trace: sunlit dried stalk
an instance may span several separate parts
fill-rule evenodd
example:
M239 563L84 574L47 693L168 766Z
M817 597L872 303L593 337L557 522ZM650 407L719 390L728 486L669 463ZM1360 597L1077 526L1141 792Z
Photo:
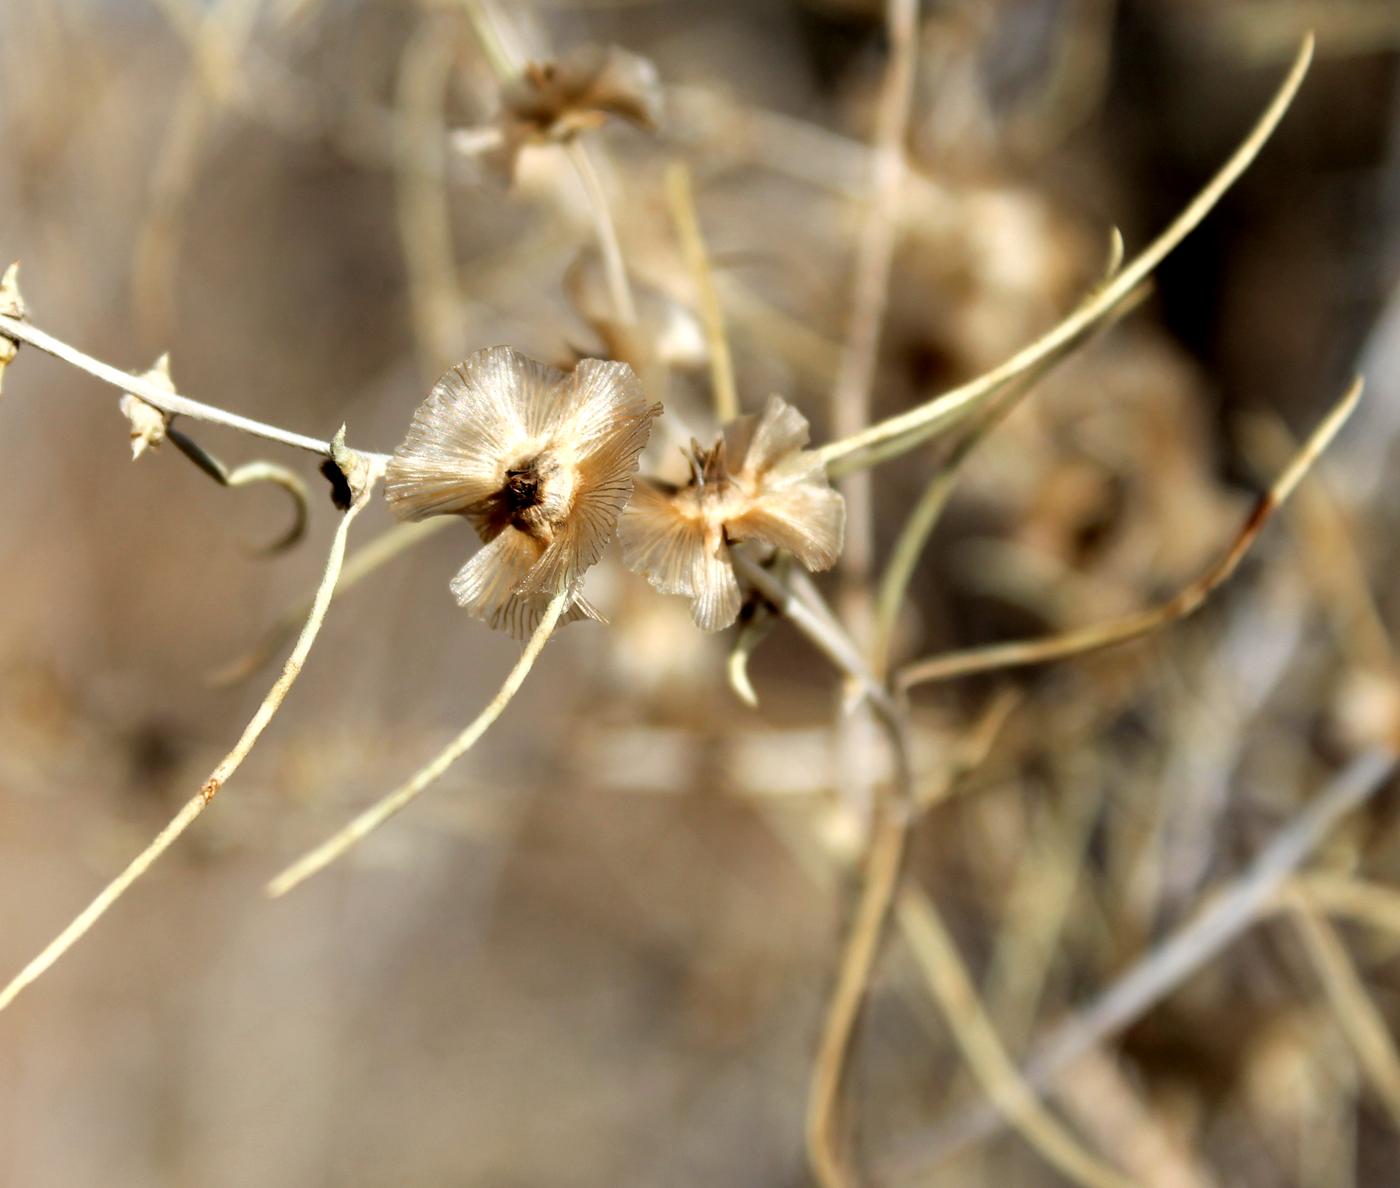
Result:
M1400 889L1384 884L1328 873L1320 873L1301 875L1294 882L1317 908L1331 915L1400 937ZM1282 900L1279 906L1286 906Z
M342 597L361 581L408 550L451 525L446 517L420 522L393 525L347 556L337 587L337 594ZM207 681L213 687L224 687L239 683L267 664L293 634L309 612L314 600L314 592L282 613L260 642L251 649L208 674Z
M849 319L839 367L831 392L831 427L835 436L852 439L869 424L879 345L887 302L903 179L906 169L904 144L912 101L916 57L919 7L917 0L886 0L885 26L889 44L889 59L879 97L876 120L872 191L857 245ZM838 603L859 645L868 647L871 626L868 581L873 563L874 515L872 478L866 471L849 475L841 485L851 529L841 563L841 597Z
M1017 641L938 656L906 665L896 676L896 685L905 690L924 683L946 680L974 673L1038 664L1085 654L1137 639L1190 616L1231 576L1274 512L1282 505L1343 426L1359 400L1364 383L1358 378L1293 458L1288 467L1258 501L1226 553L1205 572L1165 603L1111 622L1092 625L1040 640Z
M843 1188L858 1182L842 1153L841 1128L841 1094L855 1031L896 890L906 848L908 824L902 804L896 805L893 797L884 797L878 802L864 863L860 896L838 966L835 985L829 1000L808 1089L805 1119L806 1151L813 1175L823 1188Z
M503 712L520 688L572 597L572 588L566 586L553 596L519 659L492 700L472 722L445 748L406 782L360 814L341 830L289 866L269 883L266 889L269 896L280 897L329 865L404 808L443 774L478 741Z
M927 896L910 887L900 895L897 908L903 937L913 952L961 1052L986 1093L1007 1118L1047 1161L1075 1183L1096 1188L1126 1188L1134 1182L1087 1150L1040 1102L1032 1090L1025 1084L982 1007L973 984L948 932Z
M841 1094L853 1038L893 901L907 840L912 789L906 717L884 687L874 678L851 638L830 613L818 613L740 549L732 550L734 569L819 648L864 693L884 730L894 762L894 787L879 798L865 858L860 895L838 965L835 985L828 1003L809 1084L805 1128L809 1164L822 1188L844 1188L854 1182L843 1151L838 1128Z
M303 628L278 677L233 748L222 759L199 790L152 841L55 939L0 991L0 1011L9 1006L21 992L54 965L166 851L204 811L243 762L284 701L304 665L328 611L343 564L349 527L368 501L381 476L378 466L370 466L361 478L362 483L353 502L337 526L321 582Z
M576 140L567 144L567 151L587 195L608 283L618 321L625 326L635 325L637 320L636 305L626 267L620 241L608 196L587 148L582 141Z
M1389 784L1397 768L1396 756L1372 751L1356 758L1279 830L1240 875L1212 896L1192 920L1158 943L1091 1000L1045 1036L1022 1069L1023 1080L1039 1093L1045 1091L1074 1060L1142 1016L1272 909L1279 891L1339 821ZM998 1111L979 1105L959 1113L906 1143L884 1166L890 1175L912 1176L933 1166L974 1142L984 1140L1001 1129L1004 1120Z
M694 285L705 328L710 367L712 392L717 422L724 424L740 414L733 363L725 330L723 315L706 246L695 205L689 168L682 162L675 162L667 169L666 186L672 214Z
M405 43L400 56L396 86L396 107L399 113L396 135L395 203L399 238L407 274L410 305L419 353L426 374L435 374L461 353L462 299L459 289L450 210L446 192L445 107L453 74L458 65L455 41L441 22L430 17L421 20ZM420 167L427 160L432 168Z
M1285 889L1282 898L1322 982L1333 1009L1332 1014L1350 1044L1367 1079L1390 1115L1392 1126L1400 1127L1400 1057L1386 1020L1362 982L1333 926L1323 917L1301 883L1295 881Z
M977 448L1049 371L1056 358L1050 357L1006 385L975 415L977 419L940 460L923 493L901 528L879 582L875 600L872 648L873 667L883 678L888 672L890 653L899 614L916 565L953 492L963 465ZM1089 300L1111 280L1122 264L1123 240L1116 227L1110 236L1106 266L1102 281L1084 300ZM1105 315L1097 330L1101 331L1132 310L1145 295L1146 286L1124 296L1122 303Z
M1000 366L932 401L824 446L820 454L828 465L882 445L892 445L885 459L915 447L952 420L965 414L1009 382L1079 338L1126 295L1136 289L1214 207L1257 156L1289 108L1311 64L1314 42L1310 34L1303 40L1295 60L1280 89L1244 141L1216 175L1156 240L1126 265L1098 295Z
M28 344L124 392L134 393L147 403L169 414L184 416L229 428L260 438L329 458L333 452L333 443L293 432L164 390L159 385L98 360L34 326L0 314L0 335ZM355 451L368 462L384 464L389 456L365 451Z

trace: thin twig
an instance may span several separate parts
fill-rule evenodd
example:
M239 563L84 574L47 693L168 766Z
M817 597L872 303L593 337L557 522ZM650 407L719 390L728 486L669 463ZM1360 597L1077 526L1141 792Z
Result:
M904 142L911 109L917 46L918 0L887 0L884 19L890 54L878 100L872 173L872 190L857 244L849 320L837 375L830 394L832 432L842 438L859 436L869 423L880 339L886 308L903 179L906 169ZM858 644L866 647L871 627L868 582L873 563L873 486L868 471L848 475L841 487L846 502L848 530L841 562L842 590L840 605Z
M619 322L627 327L637 323L636 308L610 203L587 148L580 139L576 138L567 144L567 152L585 189L594 223L612 302Z
M912 663L897 673L896 684L902 691L923 683L946 680L980 672L1032 665L1085 654L1134 640L1190 616L1231 576L1274 512L1283 504L1324 449L1328 446L1356 407L1364 384L1358 377L1316 429L1272 486L1261 495L1228 550L1205 572L1163 604L1105 623L1094 624L1043 639L1016 641L941 655Z
M831 994L809 1084L805 1120L807 1155L813 1174L822 1188L846 1188L854 1182L842 1155L839 1128L841 1091L854 1034L897 886L906 846L909 819L891 798L882 798L877 805L865 862L861 892L839 964L835 986Z
M839 960L836 981L825 1016L809 1088L805 1129L809 1164L822 1188L847 1188L853 1181L842 1154L837 1124L841 1093L855 1030L893 902L907 839L912 801L912 779L905 714L871 672L844 628L828 613L820 613L739 548L730 549L735 570L828 657L867 697L888 739L894 763L894 791L877 798L859 902Z
M294 516L291 525L278 539L256 550L263 554L275 554L291 548L303 538L308 524L310 503L306 486L299 476L285 467L263 460L256 460L231 468L183 432L171 426L166 428L165 435L191 462L220 485L231 489L263 483L269 483L285 491L293 502Z
M337 593L342 596L361 581L404 552L453 524L451 517L436 517L427 520L394 524L347 557L338 583ZM211 686L218 688L230 686L245 679L269 662L308 613L314 598L313 592L282 614L257 645L209 674L206 679Z
M167 390L145 378L126 372L86 354L27 322L0 314L0 335L28 344L124 392L133 393L149 404L171 415L180 415L222 426L287 446L327 457L332 454L332 441L313 438L193 400ZM356 451L361 457L374 464L387 464L388 455Z
M458 283L451 217L446 191L445 147L446 131L444 110L457 60L455 41L441 21L425 16L406 41L399 60L395 102L397 111L395 188L398 231L408 279L410 304L420 358L426 372L435 377L452 359L459 358L463 302ZM430 160L434 167L424 170L417 165Z
M1366 990L1332 924L1324 918L1301 884L1295 881L1284 889L1283 898L1333 1007L1332 1014L1353 1050L1360 1066L1390 1116L1392 1126L1400 1126L1400 1059L1387 1022Z
M672 216L695 287L707 341L716 418L721 425L737 417L740 411L732 359L710 261L695 205L689 168L679 160L669 167L666 174L666 187Z
M1302 888L1310 902L1329 915L1341 917L1355 923L1400 936L1400 890L1388 885L1327 873L1301 875L1294 882Z
M1356 758L1282 828L1237 878L1210 899L1197 916L1148 952L1092 1000L1046 1036L1022 1071L1025 1082L1043 1093L1074 1060L1141 1017L1272 909L1279 890L1341 819L1386 786L1397 768L1396 756L1371 751ZM984 1140L1000 1130L1004 1122L998 1111L979 1104L910 1141L885 1167L892 1176L909 1174L941 1162L971 1143Z
M911 886L899 896L897 911L902 933L915 957L964 1058L986 1093L1006 1117L1049 1163L1074 1182L1096 1188L1126 1188L1133 1182L1088 1150L1044 1107L1023 1080L987 1016L953 940L928 897Z
M1294 62L1282 86L1242 144L1210 182L1157 239L1129 263L1094 299L1068 316L1046 334L991 371L923 405L823 447L819 453L826 464L899 438L907 450L922 442L937 427L1079 337L1124 296L1138 286L1208 214L1259 153L1290 106L1306 74L1313 55L1314 40L1310 34L1303 39Z
M163 854L201 814L243 762L284 701L301 671L324 621L343 565L349 526L369 500L381 474L375 466L337 527L320 585L300 635L279 676L259 706L237 743L222 759L199 790L126 869L116 878L52 941L0 991L0 1012L10 1005L23 990L41 976L70 949Z
M266 891L270 897L280 897L333 862L401 810L441 776L458 759L468 751L501 715L523 683L574 593L571 587L565 586L552 599L519 659L492 700L470 724L445 748L406 782L361 813L342 829L292 864L267 884Z
M985 407L976 411L981 416L948 451L901 528L877 588L872 646L873 668L883 679L888 673L890 652L900 609L924 547L942 515L965 462L989 434L1009 415L1049 371L1056 357L1050 357L1028 371L992 396ZM1092 299L1111 280L1122 264L1123 240L1117 227L1111 231L1104 273L1098 284L1083 297L1081 304ZM1125 295L1121 303L1106 314L1095 330L1101 332L1116 322L1146 297L1147 285Z
M738 548L731 547L730 554L736 573L752 585L842 672L854 682L871 702L881 720L903 729L899 708L884 686L875 678L854 644L834 618L816 612L770 572Z

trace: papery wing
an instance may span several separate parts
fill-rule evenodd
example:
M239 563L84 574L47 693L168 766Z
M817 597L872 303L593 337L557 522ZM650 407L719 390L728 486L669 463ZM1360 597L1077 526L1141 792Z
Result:
M716 549L707 547L705 525L701 520L681 515L666 494L646 482L638 484L633 498L622 518L620 534L625 565L642 574L661 592L690 596L693 620L706 632L728 627L737 617L741 603L737 582L723 542Z
M452 593L463 608L493 628L504 630L518 640L526 640L540 623L550 600L549 596L517 593L517 588L539 556L540 545L530 537L514 529L507 529L483 547L463 566L451 583ZM606 621L593 606L576 594L569 607L561 617L561 624L587 618L602 622Z
M831 568L839 557L844 543L845 507L843 496L831 488L815 457L809 456L789 458L763 485L743 515L727 521L726 526L730 538L736 541L757 540L792 553L807 570L818 571Z
M741 608L740 592L726 544L720 543L718 551L712 552L702 546L692 561L692 593L691 612L693 620L702 630L712 632L727 628L735 621Z
M574 501L565 519L556 528L554 538L522 586L522 591L547 594L565 585L577 583L602 554L632 494L640 454L648 439L652 420L660 411L660 406L647 404L629 366L585 359L576 371L576 405L562 444L576 452L577 488Z
M808 443L810 430L806 418L795 408L780 397L771 394L761 414L739 417L725 428L726 447L731 473L744 473L757 476L763 474L803 448Z
M625 566L644 576L662 593L690 595L691 591L691 549L703 546L703 529L699 522L682 517L666 494L644 479L636 483L634 494L621 518L619 533Z
M414 520L437 514L470 513L499 490L504 480L504 471L529 444L532 423L542 405L548 406L562 376L556 371L504 346L479 350L441 377L415 415L406 437L392 457L386 471L386 498L397 517Z

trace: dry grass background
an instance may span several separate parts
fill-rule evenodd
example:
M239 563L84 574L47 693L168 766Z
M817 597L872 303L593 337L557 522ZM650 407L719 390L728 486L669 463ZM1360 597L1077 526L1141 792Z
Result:
M1214 170L1261 108L1309 21L1320 33L1315 72L1264 158L1160 273L1153 299L1042 386L972 459L917 573L895 646L898 660L1091 622L1171 594L1227 545L1258 486L1358 369L1371 386L1356 420L1232 584L1198 617L1145 644L1040 671L912 692L923 785L962 754L992 705L1008 710L985 761L919 821L904 877L938 903L1006 1046L1017 1056L1209 901L1355 752L1400 744L1400 691L1391 654L1400 523L1389 477L1399 423L1397 20L1386 3L1003 2L924 5L909 137L910 164L873 401L884 416L996 364L1058 318L1098 276L1110 225L1140 246ZM521 701L436 791L323 878L275 904L260 893L267 876L437 749L491 692L519 648L458 613L446 584L470 546L466 527L439 534L338 602L288 707L213 811L68 959L0 1020L0 1183L19 1185L777 1185L805 1183L801 1120L813 1049L852 898L847 862L860 830L835 742L836 677L783 626L753 657L758 713L724 685L725 640L695 634L684 611L611 559L591 581L614 626L573 626L547 649ZM602 347L563 296L566 269L592 242L591 222L559 153L529 151L513 192L460 158L437 186L435 120L466 127L490 117L492 81L463 4L314 0L0 0L0 258L20 257L35 322L126 368L170 350L180 390L283 425L389 450L442 366L496 341L557 361ZM133 465L116 403L84 377L24 350L0 400L0 969L19 968L196 789L263 691L205 683L314 584L334 523L318 499L307 544L271 561L248 553L285 523L277 491L217 489L168 448ZM879 6L860 3L554 3L509 8L518 32L536 50L612 40L654 57L671 93L659 136L610 129L596 141L632 268L690 300L662 185L667 161L689 160L747 407L779 390L823 428L846 312L875 95L885 66ZM1079 1141L1144 1184L1388 1185L1399 1165L1400 869L1391 801L1381 796L1347 819L1308 865L1324 874L1081 1065L1053 1106ZM877 1183L1065 1183L1022 1138L1005 1130L928 1168L926 1139L981 1098L908 949L892 937L879 964L847 1091L862 1166ZM875 472L877 566L939 459L936 445ZM702 425L708 400L703 366L669 375L670 419ZM210 430L200 438L231 459L255 456L256 444ZM884 761L879 746L856 754L857 785Z

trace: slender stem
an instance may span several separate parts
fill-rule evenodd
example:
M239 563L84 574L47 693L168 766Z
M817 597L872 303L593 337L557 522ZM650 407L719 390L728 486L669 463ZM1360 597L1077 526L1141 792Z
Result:
M840 670L857 684L888 728L903 733L902 715L890 693L873 675L853 642L832 616L818 615L780 580L737 547L731 547L730 556L737 573L757 589Z
M925 439L928 433L964 408L1077 339L1122 298L1138 286L1205 217L1258 155L1289 107L1311 63L1314 41L1310 33L1304 38L1285 81L1246 139L1210 182L1157 239L1127 265L1095 298L1076 310L1045 335L990 372L923 405L822 447L818 452L827 465L858 451L903 438L908 449Z
M612 302L618 319L623 325L631 326L637 323L636 308L611 207L588 150L581 140L576 138L567 144L567 152L587 193Z
M129 392L168 414L184 416L233 429L253 436L326 457L331 455L332 443L290 431L184 397L146 379L121 370L91 356L26 322L0 314L0 335L28 344L124 392ZM387 463L388 455L357 451L361 456L374 463Z
M1331 1003L1333 1016L1353 1049L1359 1064L1390 1116L1392 1127L1400 1126L1400 1058L1387 1021L1368 992L1333 925L1322 915L1299 883L1295 881L1284 889L1283 897Z
M1380 751L1359 755L1279 831L1237 878L1215 895L1195 918L1159 943L1088 1003L1047 1035L1023 1069L1024 1080L1041 1093L1078 1058L1143 1015L1274 908L1280 889L1340 820L1387 785L1396 771L1397 757ZM892 1178L907 1178L998 1132L1005 1121L996 1109L978 1104L914 1140L883 1168Z
M732 359L710 261L695 205L689 168L682 162L675 162L667 170L666 185L673 218L696 290L706 333L716 417L722 425L738 416L740 411Z
M902 527L877 588L872 646L873 667L882 679L888 676L889 656L899 612L921 554L954 489L963 463L1049 371L1054 359L1046 359L988 398L987 406L969 411L969 417L980 414L980 420L966 430L965 436L953 446L941 463ZM1122 262L1122 238L1116 227L1112 232L1103 284L1109 283ZM1101 331L1116 321L1145 294L1145 286L1126 295L1095 329ZM1092 299L1093 291L1083 299Z
M236 743L197 792L151 842L78 916L0 991L0 1012L10 1005L20 993L53 966L165 852L200 815L242 763L284 701L304 665L325 618L344 562L349 526L368 501L380 475L374 470L337 527L320 585L300 635L280 674Z
M1015 641L934 656L905 666L897 675L896 685L902 692L924 682L941 681L974 673L1037 664L1085 654L1129 642L1195 614L1217 588L1228 581L1274 512L1282 506L1323 450L1329 445L1356 407L1364 385L1358 378L1298 451L1272 486L1260 497L1226 552L1207 570L1165 603L1104 623L1100 623L1038 640Z
M498 718L518 691L573 596L573 590L566 586L554 596L519 659L492 700L470 724L445 748L406 782L361 813L342 829L288 867L267 885L267 895L276 898L285 894L333 862L406 806L435 781L458 759L469 750Z
M849 323L831 398L831 431L841 437L858 436L869 423L881 332L886 310L903 178L906 171L904 142L911 108L917 44L918 0L887 0L885 18L891 53L878 100L871 196L861 228L856 254ZM868 581L873 564L873 488L870 473L863 471L846 476L841 485L847 508L846 545L840 561L841 587L840 609L860 647L868 646L871 625Z
M929 899L912 886L900 895L897 910L901 931L923 973L964 1059L991 1100L1052 1166L1077 1183L1098 1188L1128 1188L1133 1182L1088 1150L1042 1104L1024 1081L987 1015L953 939Z
M809 1086L805 1118L805 1133L809 1164L821 1188L847 1188L854 1183L841 1152L839 1125L841 1091L857 1023L896 891L906 848L909 821L899 807L885 798L878 802L866 857L861 894L840 961L836 983L828 1005Z
M736 571L765 596L843 672L863 690L886 734L894 760L894 788L877 797L859 902L841 954L835 986L826 1012L809 1088L805 1126L809 1164L822 1188L849 1188L853 1181L843 1156L837 1126L842 1086L861 1009L893 904L909 830L912 784L906 716L885 687L874 678L853 641L832 615L819 613L737 547L730 552Z

